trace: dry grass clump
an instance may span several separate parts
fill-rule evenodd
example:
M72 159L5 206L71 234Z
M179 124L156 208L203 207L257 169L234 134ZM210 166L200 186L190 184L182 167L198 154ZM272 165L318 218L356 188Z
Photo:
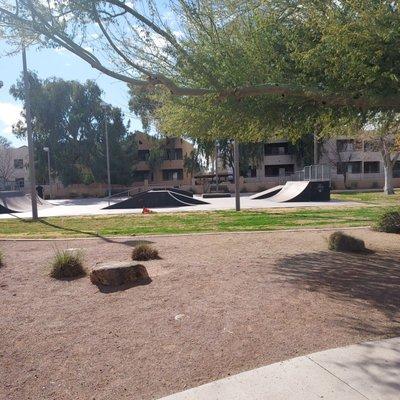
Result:
M0 253L0 267L4 265L4 254L1 250Z
M62 279L75 278L80 277L86 275L87 272L83 265L83 253L78 250L73 251L69 250L63 250L61 251L57 251L51 265L50 276L56 279Z
M400 211L388 210L379 215L373 228L377 231L389 233L400 233Z
M328 245L330 250L344 252L363 252L367 251L364 241L343 233L343 232L338 231L331 234L328 240Z
M145 261L157 259L160 259L158 252L158 250L151 246L147 244L140 244L133 249L132 254L132 260L139 261Z

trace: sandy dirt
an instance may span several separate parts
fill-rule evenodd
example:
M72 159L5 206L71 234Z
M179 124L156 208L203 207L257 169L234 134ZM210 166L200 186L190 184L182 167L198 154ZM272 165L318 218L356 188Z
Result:
M372 232L366 229L349 231L363 239L375 253L366 255L345 255L327 251L326 238L330 232L282 232L149 238L159 250L162 259L146 263L152 282L146 285L106 293L90 283L87 277L72 281L59 281L48 278L46 269L56 249L83 248L87 267L99 261L128 260L137 238L130 239L53 241L1 241L0 247L6 254L6 265L0 269L0 400L51 399L154 399L242 371L316 351L364 341L400 335L400 236Z

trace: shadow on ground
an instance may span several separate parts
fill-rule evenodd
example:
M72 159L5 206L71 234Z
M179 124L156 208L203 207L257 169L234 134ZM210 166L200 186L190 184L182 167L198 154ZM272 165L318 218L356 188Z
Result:
M372 254L354 254L331 252L319 252L315 253L305 253L283 258L277 262L276 271L278 275L283 276L291 282L307 290L322 292L332 297L346 301L365 301L378 310L384 313L391 321L398 322L397 318L400 310L400 252L383 252Z
M39 219L36 221L29 219L25 219L17 216L15 217L26 223L34 223L38 222L42 224L53 228L62 231L76 233L86 236L97 238L109 243L123 244L130 247L135 247L142 244L151 244L155 242L147 240L114 240L96 233L72 228L68 228L58 225L51 223L44 219Z

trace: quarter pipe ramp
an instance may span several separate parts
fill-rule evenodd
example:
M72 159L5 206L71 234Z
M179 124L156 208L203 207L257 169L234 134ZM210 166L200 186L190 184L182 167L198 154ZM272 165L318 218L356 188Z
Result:
M0 214L11 213L27 212L31 211L31 196L23 192L17 191L0 191ZM37 196L37 202L38 208L48 208L54 206L49 202L44 200Z
M210 204L195 198L184 195L175 191L167 190L151 190L140 193L134 195L128 199L104 208L105 209L130 209L153 208L168 208L181 207L205 204Z
M251 196L250 195L250 199L256 200L269 198L277 194L284 186L285 185L280 185L276 186L261 192L259 192Z
M267 199L268 201L275 202L309 202L330 201L330 181L288 181L283 187L277 194Z

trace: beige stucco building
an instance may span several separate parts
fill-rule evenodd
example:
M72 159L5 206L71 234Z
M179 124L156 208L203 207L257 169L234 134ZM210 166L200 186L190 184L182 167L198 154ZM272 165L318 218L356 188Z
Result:
M326 141L320 145L319 164L326 164L329 168L332 185L333 189L373 189L384 188L384 169L381 153L374 148L370 141L345 138L337 138ZM304 167L302 160L288 141L281 140L270 143L262 144L264 151L263 159L257 167L250 169L244 180L249 191L257 190L257 185L268 187L283 183L292 178L294 173ZM394 166L394 187L400 187L400 160Z
M25 190L29 189L29 174L28 165L29 155L27 146L22 146L17 148L0 146L0 190Z
M151 185L173 186L184 185L190 185L192 182L192 175L185 170L184 165L185 156L189 156L193 148L192 144L181 138L158 138L142 133L136 133L136 140L138 148L138 161L134 175L135 184L142 184L146 181ZM158 144L164 153L159 165L154 168L149 161L150 150Z

